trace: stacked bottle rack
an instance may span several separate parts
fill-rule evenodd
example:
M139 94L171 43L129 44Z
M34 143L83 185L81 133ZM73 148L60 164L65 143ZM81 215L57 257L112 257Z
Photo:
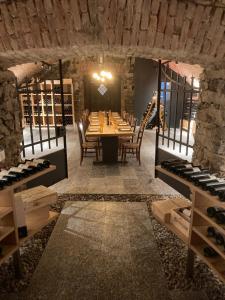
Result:
M1 179L0 202L0 265L12 255L18 252L19 248L25 240L31 237L42 228L56 218L58 214L54 212L49 212L49 217L47 221L43 222L43 224L35 222L29 224L30 227L27 230L26 238L23 237L19 238L17 224L17 220L16 199L14 193L17 189L25 185L26 183L55 170L57 168L54 166L49 164L49 162L41 160L30 160L32 161L22 162L21 167L17 166L18 167L9 168L14 171L8 171L8 175L2 175L0 181ZM17 256L17 262L18 260L18 255ZM14 266L18 269L18 267Z
M45 80L47 81L38 84L38 90L35 90L32 86L27 94L26 88L21 88L20 99L21 103L22 113L23 122L24 126L28 125L32 122L33 126L38 126L40 122L41 126L48 126L62 125L62 116L61 97L60 80ZM65 118L66 124L74 124L74 113L73 96L73 92L72 79L63 79L63 87Z
M197 166L193 166L186 161L174 161L164 162L160 166L156 166L156 173L166 176L175 181L190 189L190 199L192 200L190 228L189 232L188 243L189 253L198 255L218 276L221 280L225 282L225 180L220 178L213 174L210 174L209 170ZM187 269L192 270L193 268L194 260L189 255Z

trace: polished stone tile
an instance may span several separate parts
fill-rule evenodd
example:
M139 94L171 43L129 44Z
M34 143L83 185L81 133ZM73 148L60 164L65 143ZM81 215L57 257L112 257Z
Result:
M67 203L63 213L59 218L43 255L23 299L91 299L116 299L132 299L170 300L164 277L159 255L152 231L150 219L146 217L148 213L146 203L108 202L79 202ZM143 227L143 221L149 224Z

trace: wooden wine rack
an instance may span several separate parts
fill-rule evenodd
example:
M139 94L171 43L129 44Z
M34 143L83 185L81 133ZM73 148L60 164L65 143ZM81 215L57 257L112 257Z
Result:
M190 189L190 199L192 200L190 229L189 234L188 243L189 253L188 251L187 271L188 275L192 275L193 271L194 259L195 254L199 256L203 262L207 264L220 279L225 283L225 254L224 247L217 245L214 239L207 236L207 228L210 226L214 227L215 229L225 237L225 225L221 225L217 224L213 218L209 218L207 214L207 208L211 206L217 206L221 207L225 209L225 202L221 202L217 196L213 196L207 191L203 190L192 183L159 166L156 166L156 173L160 173L165 175L180 183ZM212 247L218 254L218 256L211 258L204 256L203 248L207 246ZM169 229L172 231L174 230L171 228Z
M15 200L14 193L15 189L26 184L28 182L50 172L54 171L57 168L51 164L50 167L38 172L11 185L0 191L0 245L3 249L0 255L0 264L6 261L9 257L17 252L16 259L14 259L15 268L18 272L19 263L18 265L19 249L23 242L30 238L58 216L58 213L52 212L49 213L49 217L47 221L40 223L33 223L29 224L28 231L28 236L19 240L18 234L18 230L16 224L16 219Z

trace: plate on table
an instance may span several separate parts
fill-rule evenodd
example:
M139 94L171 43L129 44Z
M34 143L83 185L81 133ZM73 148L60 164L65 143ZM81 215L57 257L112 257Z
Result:
M119 128L119 131L125 131L123 132L130 131L132 130L128 127L129 128L126 128L122 127L124 128Z
M97 127L93 128L88 128L88 131L91 132L98 132L99 130L99 128Z

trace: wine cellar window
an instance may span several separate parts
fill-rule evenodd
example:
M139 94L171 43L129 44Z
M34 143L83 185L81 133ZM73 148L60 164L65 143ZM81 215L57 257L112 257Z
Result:
M62 124L61 96L60 91L60 84L59 80L47 80L38 84L38 93L32 89L34 89L31 85L29 95L25 93L20 94L20 98L22 110L22 120L23 128L31 124L35 127L40 125L43 126L61 126ZM63 84L65 112L65 119L66 125L72 125L74 122L73 92L72 87L72 79L64 79Z

